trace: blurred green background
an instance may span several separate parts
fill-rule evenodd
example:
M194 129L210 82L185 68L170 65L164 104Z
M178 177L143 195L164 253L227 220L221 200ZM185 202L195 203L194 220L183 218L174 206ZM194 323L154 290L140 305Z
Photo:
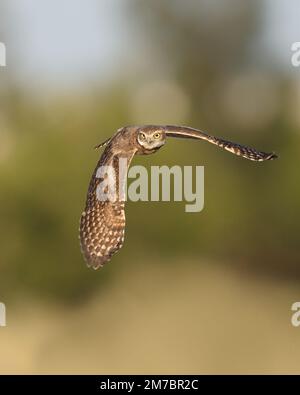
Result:
M7 327L0 330L0 372L25 373L297 373L300 365L300 330L291 326L291 304L300 299L300 188L298 180L300 125L300 69L291 65L291 43L300 40L300 5L296 1L182 0L117 0L59 1L15 0L1 2L0 39L7 46L7 68L0 68L0 157L1 205L0 299L7 307ZM122 249L105 268L96 272L87 269L81 255L78 242L78 226L90 176L100 154L91 148L125 124L182 124L200 128L217 136L281 155L277 162L257 163L243 160L208 144L174 139L155 155L135 158L133 164L154 165L205 165L205 209L197 214L184 213L184 203L128 203L126 242Z

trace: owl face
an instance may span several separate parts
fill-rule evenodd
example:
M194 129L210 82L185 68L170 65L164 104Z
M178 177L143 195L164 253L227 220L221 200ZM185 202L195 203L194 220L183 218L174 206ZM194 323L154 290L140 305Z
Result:
M158 149L164 145L166 140L166 138L165 134L163 130L153 129L152 128L148 130L147 129L139 130L137 136L137 140L138 144L146 150L152 152Z

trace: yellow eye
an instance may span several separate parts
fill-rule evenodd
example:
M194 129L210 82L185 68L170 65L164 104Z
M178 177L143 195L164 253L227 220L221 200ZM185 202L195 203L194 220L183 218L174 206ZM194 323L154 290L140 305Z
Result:
M157 132L157 133L154 134L154 138L157 139L159 139L161 135L161 134Z
M139 136L141 140L145 140L146 137L144 133L142 131L139 135Z

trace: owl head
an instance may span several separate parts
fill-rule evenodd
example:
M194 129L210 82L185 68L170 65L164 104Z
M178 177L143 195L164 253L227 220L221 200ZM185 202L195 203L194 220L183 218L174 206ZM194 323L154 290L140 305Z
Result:
M153 152L157 150L165 144L166 140L166 135L164 130L162 129L157 128L157 127L150 126L148 127L144 127L137 130L137 141L140 146L146 151L149 151L149 153Z

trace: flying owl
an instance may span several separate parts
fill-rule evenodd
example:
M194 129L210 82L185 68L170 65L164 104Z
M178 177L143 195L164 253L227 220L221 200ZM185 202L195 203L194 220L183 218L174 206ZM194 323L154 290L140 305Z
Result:
M193 128L181 126L171 126L148 125L144 126L127 126L120 129L110 138L94 148L106 146L93 174L89 185L85 209L82 214L80 221L80 239L81 249L88 266L97 269L101 267L111 259L112 255L120 249L124 243L125 223L125 188L128 169L131 161L135 154L145 155L155 153L166 143L167 137L188 138L198 140L205 140L234 154L253 161L264 161L278 158L274 153L267 153L203 133L202 131ZM110 190L110 182L115 186L116 195ZM120 168L120 163L125 164L125 170ZM104 185L99 192L99 188L102 184ZM115 170L110 173L110 169Z

